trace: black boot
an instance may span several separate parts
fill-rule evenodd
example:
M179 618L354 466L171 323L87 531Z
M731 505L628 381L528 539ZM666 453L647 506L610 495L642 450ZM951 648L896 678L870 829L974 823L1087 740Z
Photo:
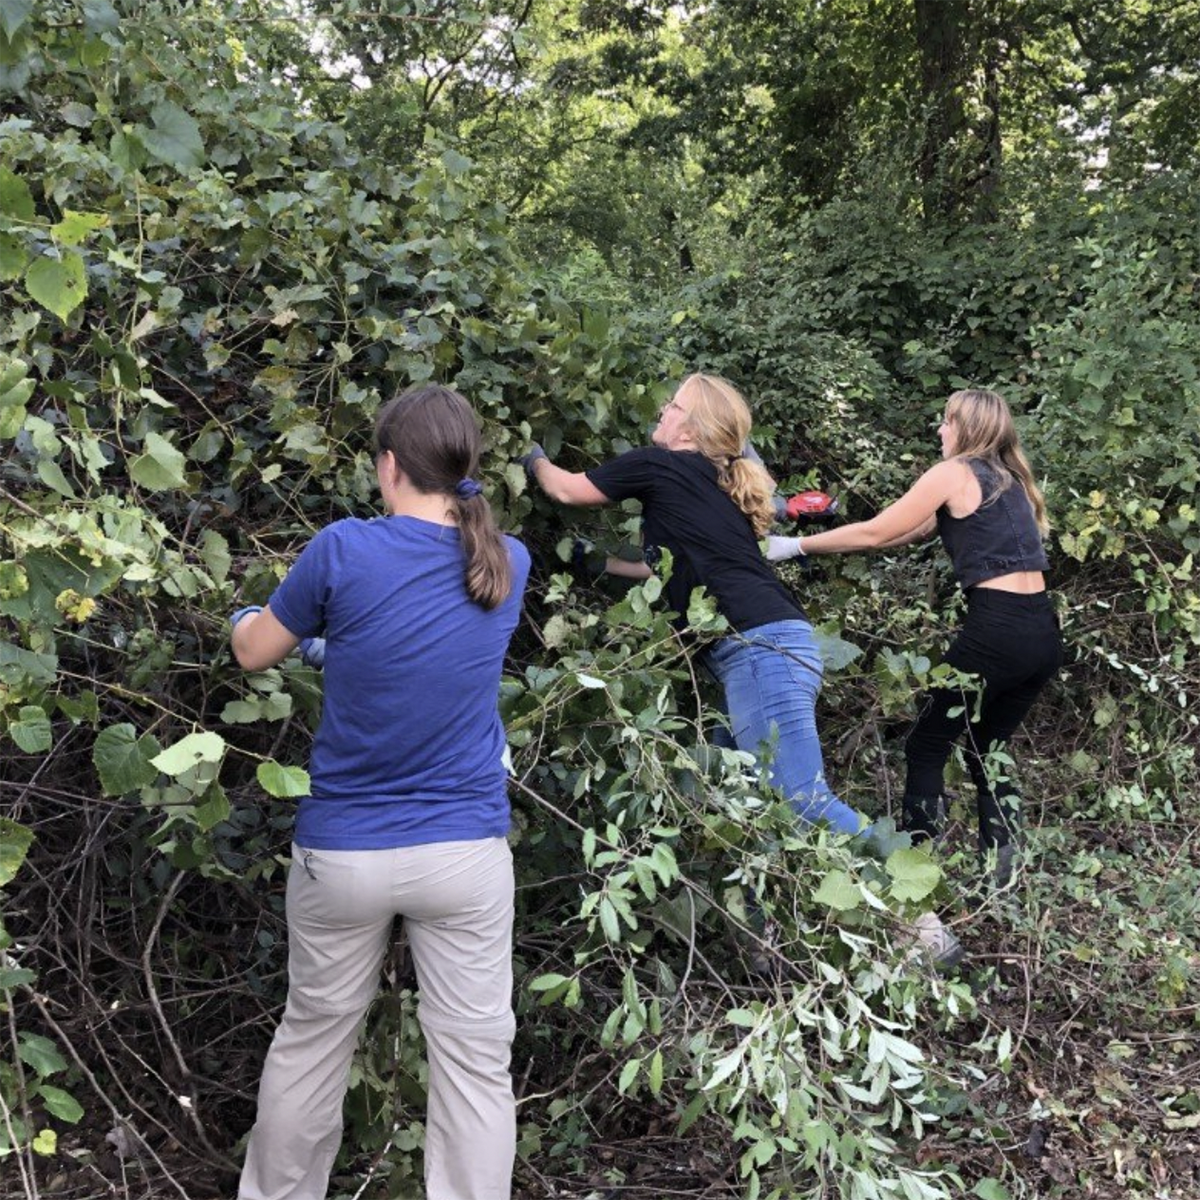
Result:
M921 796L905 793L902 802L903 828L912 835L914 845L942 836L947 822L946 804L943 795L929 796Z

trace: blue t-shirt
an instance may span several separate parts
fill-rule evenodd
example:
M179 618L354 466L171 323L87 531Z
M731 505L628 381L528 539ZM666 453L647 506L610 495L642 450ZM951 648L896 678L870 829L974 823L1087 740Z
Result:
M310 765L311 795L300 800L295 832L296 844L313 849L376 849L504 836L510 823L504 762L505 738L497 704L503 661L519 616L530 555L518 540L506 537L512 565L512 590L498 607L488 612L469 598L464 583L464 558L458 529L403 515L371 519L344 519L324 528L313 538L269 601L272 613L294 636L325 636L324 705Z

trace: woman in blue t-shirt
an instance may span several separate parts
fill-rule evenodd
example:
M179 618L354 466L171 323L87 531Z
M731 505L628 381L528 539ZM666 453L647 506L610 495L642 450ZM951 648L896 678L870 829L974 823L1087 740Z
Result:
M1043 500L1021 448L1010 411L1002 397L989 390L970 389L950 395L939 431L944 460L928 470L903 497L871 519L789 541L791 553L815 555L900 546L939 533L967 598L967 617L944 661L983 680L979 699L959 688L934 689L925 696L906 746L907 776L902 808L907 828L920 838L936 836L944 826L943 774L953 746L965 732L966 761L977 793L980 852L996 887L1010 883L1020 798L1002 752L1048 680L1056 674L1064 658L1058 622L1046 590L1044 573L1049 567L1042 539L1048 528Z
M649 447L633 450L586 472L572 473L553 464L538 445L524 460L529 473L552 498L568 505L599 505L636 497L641 503L646 562L653 567L664 548L672 555L672 572L666 587L666 600L684 625L692 589L703 585L731 627L731 632L703 651L703 662L722 686L732 734L740 750L771 754L770 782L787 796L798 818L852 835L866 830L869 820L837 797L826 781L815 713L823 666L809 620L763 556L759 544L775 517L774 483L762 465L744 454L752 420L745 400L727 380L700 373L687 377L663 409ZM933 914L923 914L913 931L943 966L961 957L961 946Z
M515 1145L515 1108L508 1063L513 1032L511 946L514 892L502 726L496 704L503 663L519 614L530 559L521 543L500 533L477 480L481 439L472 409L456 391L432 385L406 391L381 409L375 428L377 475L386 516L337 521L314 536L265 607L235 612L232 650L248 671L273 666L294 649L324 668L323 712L311 757L311 792L299 803L287 889L289 983L286 1010L267 1054L238 1200L323 1200L342 1133L342 1104L359 1027L374 994L395 917L403 917L418 977L419 1017L428 1048L429 1075L424 1167L429 1200L506 1200Z

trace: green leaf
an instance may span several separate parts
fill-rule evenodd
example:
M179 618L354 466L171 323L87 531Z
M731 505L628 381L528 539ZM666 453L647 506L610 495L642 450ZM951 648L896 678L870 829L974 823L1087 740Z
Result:
M640 1059L632 1059L624 1064L618 1080L618 1092L622 1095L626 1093L638 1075L641 1065Z
M57 1133L51 1129L42 1129L34 1138L31 1145L35 1153L48 1157L53 1156L57 1150Z
M47 1085L41 1085L38 1090L46 1108L50 1113L61 1120L75 1125L84 1115L82 1107L69 1093L61 1089Z
M186 483L184 472L185 456L172 443L157 433L151 431L146 434L144 443L145 451L130 464L129 475L136 483L150 491L162 491L184 487Z
M5 0L0 6L0 23L3 27L6 38L11 41L14 34L27 20L32 10L34 0Z
M109 224L107 215L100 213L80 213L65 209L64 219L51 227L51 234L61 245L76 246L92 232Z
M52 730L49 718L40 706L28 705L20 707L18 719L10 724L8 731L14 742L24 751L31 754L42 753L50 749L52 742Z
M154 783L159 771L153 764L154 757L160 753L161 747L152 735L146 734L139 738L133 724L122 723L105 728L97 735L93 751L93 759L105 794L111 796L127 794Z
M109 0L84 0L82 7L85 27L90 33L98 35L114 31L119 28L120 18L118 13Z
M12 881L23 862L34 839L33 831L5 817L0 817L0 887L5 886Z
M201 831L208 832L230 816L231 805L223 788L218 784L213 784L206 792L203 799L196 804L195 809L196 822Z
M0 966L0 991L7 990L20 986L31 984L38 978L35 972L26 968Z
M309 795L311 786L308 772L301 768L293 766L284 766L273 760L267 760L258 766L256 773L259 784L269 795L279 798L301 797Z
M18 1036L18 1057L36 1073L39 1078L45 1078L55 1073L66 1069L67 1063L54 1042L43 1036L22 1032Z
M68 250L58 259L43 257L34 262L25 273L25 287L31 297L64 321L83 301L87 294L86 273L82 257L76 252Z
M201 557L217 584L222 586L227 579L232 560L227 540L215 530L206 529L201 537L200 542Z
M656 1049L651 1059L648 1074L648 1082L651 1093L657 1097L661 1092L664 1076L664 1065L661 1050Z
M32 222L36 217L36 211L32 195L27 183L8 168L0 168L0 213L21 221ZM7 2L0 10L6 13L8 9Z
M997 1180L991 1177L977 1181L971 1193L980 1200L1010 1200L1010 1192Z
M920 901L933 892L941 878L941 870L924 851L912 848L903 848L893 852L886 861L886 870L893 881L890 893L898 900Z
M152 129L141 131L140 138L150 154L161 162L183 169L195 168L202 164L204 157L204 145L196 120L182 108L170 102L162 102L151 111Z
M75 492L58 463L51 459L43 458L38 462L37 473L39 479L55 492L70 500L75 499Z
M150 760L157 769L170 776L177 777L193 769L201 762L220 762L225 752L226 744L221 735L206 731L188 735Z
M855 909L861 903L861 896L858 889L845 871L829 871L814 894L816 901L838 911L849 911Z
M10 281L20 278L26 267L28 260L28 255L24 243L14 235L3 232L0 236L0 281Z

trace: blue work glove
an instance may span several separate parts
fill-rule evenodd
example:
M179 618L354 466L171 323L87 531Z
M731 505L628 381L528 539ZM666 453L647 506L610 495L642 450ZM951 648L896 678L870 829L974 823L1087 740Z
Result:
M519 461L531 479L536 479L536 461L547 458L546 453L539 443L533 442L529 452L520 457Z
M252 613L259 613L263 611L262 606L256 605L248 605L235 610L230 619L231 628L236 627L240 620Z
M296 648L301 660L305 665L319 669L323 668L325 656L326 639L322 637L309 637L301 640Z

